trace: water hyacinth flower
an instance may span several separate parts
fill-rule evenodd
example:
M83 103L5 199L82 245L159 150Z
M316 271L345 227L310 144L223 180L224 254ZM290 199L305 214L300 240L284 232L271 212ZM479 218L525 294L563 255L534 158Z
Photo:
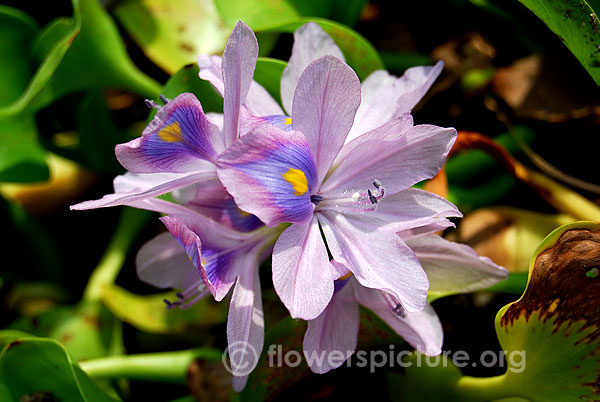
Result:
M293 317L311 320L320 315L328 304L334 292L334 281L351 273L363 286L384 291L398 299L408 312L421 311L425 306L428 284L427 277L414 253L395 233L431 223L450 216L462 216L448 201L429 193L409 188L415 183L434 176L443 164L456 136L456 130L428 125L414 125L406 105L414 105L415 100L394 102L400 109L361 123L363 127L376 126L347 142L361 102L361 85L354 71L336 56L326 55L310 63L301 74L295 86L289 127L281 128L264 118L219 156L217 171L220 179L241 209L258 216L267 226L276 226L284 221L293 224L282 233L275 246L273 256L273 283L279 296ZM423 87L428 87L433 69L425 69L419 86L414 83L405 94L412 99L415 93L424 93ZM288 69L295 72L294 60L307 60L293 54ZM303 33L325 35L321 29L308 28ZM368 107L377 109L378 96L367 101ZM295 42L294 51L307 48ZM388 99L383 109L390 109ZM330 262L328 250L334 258Z

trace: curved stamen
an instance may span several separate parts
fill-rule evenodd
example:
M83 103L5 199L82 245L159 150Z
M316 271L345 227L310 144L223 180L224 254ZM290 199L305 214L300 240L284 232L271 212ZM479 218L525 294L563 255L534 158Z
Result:
M394 314L396 314L398 317L403 318L406 316L405 310L399 300L395 298L395 297L384 292L382 292L382 295L388 306Z
M384 188L379 180L374 180L373 183L375 190L370 189L360 190L347 190L338 195L332 196L320 196L312 195L310 200L322 210L329 209L333 209L340 213L347 213L368 212L373 211L377 208L377 204L384 196L385 192ZM318 201L314 202L313 198Z
M200 299L205 296L209 293L208 289L204 285L204 284L201 280L196 282L182 292L177 292L176 295L179 300L175 301L171 301L167 299L163 299L165 304L168 309L174 308L176 307L184 309L189 307Z
M153 109L160 110L162 106L161 106L154 101L149 99L145 99L145 104L147 108Z

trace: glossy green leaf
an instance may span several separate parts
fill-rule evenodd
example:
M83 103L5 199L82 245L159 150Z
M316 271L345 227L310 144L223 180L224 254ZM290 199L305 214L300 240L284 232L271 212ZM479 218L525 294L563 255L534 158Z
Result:
M220 15L217 10L219 3L212 0L184 0L175 2L167 0L127 0L118 3L114 13L127 31L134 39L149 59L166 71L172 74L187 64L195 63L198 55L221 53L231 30L232 25L224 24ZM259 3L250 3L258 6Z
M343 25L329 20L314 18L301 18L299 20L285 24L280 24L274 23L259 30L263 32L281 32L292 33L301 26L308 22L316 22L331 36L342 51L349 65L354 69L361 80L365 79L369 74L376 70L385 68L379 55L372 45L362 36L354 30Z
M259 57L256 66L254 74L254 79L266 89L272 97L280 103L281 102L280 95L280 82L283 71L287 65L287 63L280 60L264 57Z
M32 51L34 58L40 60L40 64L24 92L12 103L0 109L0 117L35 112L63 96L83 89L113 87L127 89L150 98L160 91L159 85L140 71L130 60L116 26L98 0L73 0L74 17L67 19L61 18L49 24L39 35Z
M131 293L115 285L105 287L101 298L109 310L119 318L141 330L152 333L173 334L182 333L205 328L226 322L228 307L227 303L217 303L211 298L205 298L199 301L189 308L185 309L167 309L163 300L175 298L174 292L149 296L141 296Z
M597 14L599 10L594 10L586 0L575 0L553 1L549 2L544 0L518 0L539 17L559 38L570 50L593 78L596 84L600 85L600 52L598 48L600 41L600 21Z
M520 352L527 359L523 370L516 370L510 359L507 359L508 369L503 378L503 386L515 396L519 396L535 402L548 401L598 401L600 366L598 358L600 351L600 277L598 269L600 260L600 224L592 222L577 222L557 228L542 243L532 259L527 289L519 300L504 307L498 313L496 319L496 331L502 348L507 354Z
M209 82L199 78L199 67L194 63L185 66L178 71L169 79L161 92L168 98L172 99L184 92L190 92L196 95L200 101L205 112L218 112L222 113L223 109L223 99L214 89Z
M6 346L0 356L0 395L2 401L13 402L45 400L99 402L111 402L115 400L102 391L79 367L70 357L66 350L56 341L51 339L28 337L17 338Z
M33 182L47 180L49 176L49 171L45 161L45 151L39 144L37 140L37 130L33 116L22 117L0 116L0 174L0 182ZM18 10L0 5L0 58L6 62L0 63L0 79L3 93L0 102L0 109L16 100L26 87L31 75L29 49L38 28L35 22L29 17Z
M130 139L125 132L116 126L110 114L105 101L100 91L90 91L84 98L81 103L78 112L78 125L77 129L79 136L79 143L84 159L85 165L97 172L110 173L115 174L122 173L122 168L114 156L115 152L115 146L120 143L126 142Z
M298 19L300 15L292 5L287 0L262 0L258 1L240 0L214 0L217 9L219 14L227 26L232 27L241 19L255 31L260 30L267 26L292 22Z

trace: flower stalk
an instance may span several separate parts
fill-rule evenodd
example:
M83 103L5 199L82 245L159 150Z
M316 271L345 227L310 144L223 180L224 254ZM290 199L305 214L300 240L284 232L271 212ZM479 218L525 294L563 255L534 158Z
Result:
M167 382L172 383L185 383L188 368L193 361L199 359L211 361L217 361L221 359L222 351L211 348L196 348L190 350L144 354L106 357L80 362L81 367L91 378L125 378L135 380Z

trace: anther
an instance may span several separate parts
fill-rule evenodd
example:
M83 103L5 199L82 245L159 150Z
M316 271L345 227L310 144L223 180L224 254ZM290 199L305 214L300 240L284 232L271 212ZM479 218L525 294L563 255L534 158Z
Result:
M160 94L160 97L159 95L160 100L164 105L168 104L171 100L167 98L164 94Z
M378 200L372 193L370 189L367 190L369 201L373 204L377 204Z
M401 304L399 302L392 311L397 315L400 317L404 318L405 316L405 311Z
M162 107L154 101L149 99L145 99L145 104L148 108L153 109L159 110Z
M378 201L382 199L385 193L385 189L384 189L382 184L379 180L375 179L372 184L376 189L376 193L372 192L369 188L367 191L369 200L372 204L377 204Z
M310 201L317 206L318 206L321 201L323 201L323 197L319 195L311 195L310 197Z
M177 292L176 295L179 299L185 299L185 295L181 292Z

